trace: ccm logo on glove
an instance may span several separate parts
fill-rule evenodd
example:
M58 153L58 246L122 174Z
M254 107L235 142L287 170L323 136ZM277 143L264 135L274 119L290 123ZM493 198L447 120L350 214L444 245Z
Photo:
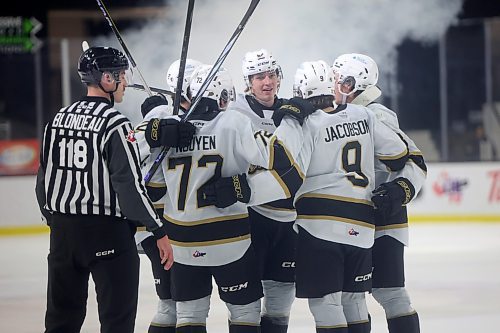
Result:
M287 109L289 111L293 112L297 114L300 114L301 113L300 109L292 105L286 104L282 106L281 109Z
M160 121L160 119L156 118L152 120L151 130L151 134L150 135L152 140L154 141L158 141L158 133Z
M172 118L161 119L153 118L148 123L145 130L145 137L150 147L154 148L162 146L180 148L185 147L189 145L196 131L196 127L190 122L180 122L179 120Z
M240 180L238 175L233 175L232 178L234 188L237 199L240 200L244 198L242 191Z
M414 193L413 194L412 190L406 181L402 180L397 181L397 183L401 186L405 193L405 198L403 202L403 204L408 204L412 198Z

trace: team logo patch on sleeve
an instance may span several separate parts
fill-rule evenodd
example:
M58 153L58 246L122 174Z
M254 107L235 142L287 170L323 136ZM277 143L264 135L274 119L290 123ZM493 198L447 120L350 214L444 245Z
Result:
M203 257L208 253L198 251L197 249L193 254L194 259L195 258Z
M352 236L358 236L359 234L359 232L352 228L349 230L348 229L348 234Z
M127 135L126 141L127 139L127 141L132 143L137 141L137 139L135 137L135 132L134 130L130 130Z

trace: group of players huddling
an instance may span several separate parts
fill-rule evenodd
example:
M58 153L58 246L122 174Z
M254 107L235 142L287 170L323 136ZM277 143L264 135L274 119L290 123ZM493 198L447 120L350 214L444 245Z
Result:
M205 332L213 285L227 306L229 333L287 333L292 304L295 298L306 298L318 332L363 333L372 330L365 296L369 293L385 309L389 333L420 333L418 313L413 309L405 287L404 247L408 245L408 224L406 206L417 194L426 179L426 167L422 154L411 139L400 129L396 113L376 101L382 94L377 85L379 73L376 62L367 55L353 53L340 55L331 65L322 60L302 62L295 72L292 99L277 97L283 72L273 55L265 49L249 52L244 56L242 70L246 88L243 93L236 93L231 76L224 67L218 70L205 91L201 91L212 67L190 58L180 71L180 61L173 62L167 73L167 88L174 94L180 72L183 76L178 115L173 113L172 103L160 94L148 97L140 106L144 121L127 133L130 122L113 108L114 101L121 102L127 82L124 74L129 62L119 50L95 47L85 51L80 59L79 72L89 89L88 97L62 110L46 128L37 188L40 207L52 230L49 269L48 307L46 321L47 332L55 332L72 320L61 314L68 312L60 278L69 271L79 274L70 253L55 245L70 242L62 228L68 228L77 240L94 214L136 220L147 227L135 233L136 248L150 258L159 303L148 333ZM122 301L127 320L119 320L119 299L102 297L125 281L119 276L112 280L103 275L96 282L103 331L112 332L117 325L133 329L137 299ZM70 181L71 175L84 175L78 168L95 172L100 188L94 182L92 195L88 195L87 176L66 190L50 180ZM116 252L96 252L98 262L108 263L102 270L118 273L124 266L116 260ZM66 165L65 155L50 155L66 148L65 142L80 144L73 147L77 172L59 176L75 167ZM135 174L140 163L142 178L148 173L163 147L171 147L160 166L147 183ZM134 262L133 277L125 282L134 287L138 282L138 260L128 252ZM79 298L84 299L88 277L87 272L78 288ZM81 246L85 252L95 244L82 241L64 246ZM93 141L93 153L83 155L82 145ZM102 156L103 165L88 161L92 156ZM85 128L69 121L69 116L80 119ZM104 236L98 245L115 244ZM202 95L194 109L190 110L191 102ZM108 227L96 217L94 222L101 228ZM78 308L78 318L85 317L85 310ZM52 150L60 135L64 141ZM103 126L98 126L98 119L107 119ZM64 137L78 135L76 142ZM118 242L128 244L125 237Z
M247 90L236 95L230 74L224 68L220 69L180 131L194 133L193 139L183 147L173 148L148 186L150 196L164 219L174 251L175 263L170 271L162 270L159 258L147 232L137 234L136 239L151 259L159 300L158 312L151 323L150 332L206 332L213 278L221 298L229 309L229 332L287 332L292 303L295 297L307 299L318 332L370 332L370 319L365 298L367 291L384 307L390 333L419 333L419 320L405 288L403 251L408 244L408 223L405 205L418 193L427 175L422 154L411 139L400 130L396 113L375 101L382 93L377 86L378 68L373 59L363 54L342 54L330 66L323 60L303 62L295 72L292 99L277 97L283 72L270 52L263 49L245 54L242 68ZM136 129L135 137L139 140L144 172L148 172L162 145L161 130L167 135L169 121L182 119L212 67L188 58L186 63L180 114L172 116L172 108L162 96L148 97L142 105L144 120ZM179 60L170 65L167 76L168 87L174 93L179 71ZM160 135L152 129L153 125L159 128Z

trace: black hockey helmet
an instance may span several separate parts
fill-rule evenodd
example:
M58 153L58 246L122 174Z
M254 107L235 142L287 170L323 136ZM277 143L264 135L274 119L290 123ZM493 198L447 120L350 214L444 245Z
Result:
M82 53L79 60L78 69L79 74L83 83L99 85L103 73L108 72L112 74L116 82L120 82L120 72L129 68L129 64L128 60L123 53L116 49L109 47L90 47Z

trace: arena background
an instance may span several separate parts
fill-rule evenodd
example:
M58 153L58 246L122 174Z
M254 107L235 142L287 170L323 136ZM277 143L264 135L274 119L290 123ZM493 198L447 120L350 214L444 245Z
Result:
M379 63L384 103L398 112L401 127L420 147L428 163L428 179L421 193L410 205L410 247L407 252L407 286L420 313L423 332L449 332L494 331L500 326L500 289L498 257L500 253L500 85L500 5L498 1L476 0L361 0L357 1L323 0L298 1L262 0L224 65L231 73L238 92L244 87L240 63L246 51L266 48L274 54L285 73L279 95L291 97L294 71L301 61L322 59L331 64L337 55L347 52L359 52L371 55ZM43 126L60 107L85 93L75 69L84 39L92 45L108 45L120 48L95 1L53 1L13 3L0 14L0 200L0 332L27 332L42 331L45 301L46 257L48 250L48 228L41 223L34 193L35 174L38 164L38 148ZM152 86L164 88L166 71L170 63L179 58L187 3L180 0L107 0L106 4L147 82ZM221 51L247 8L250 0L196 0L188 57L211 64ZM144 332L157 304L147 259L141 267L141 291L137 330ZM289 332L305 332L314 328L305 302L296 301ZM121 108L136 124L140 118L139 106L147 94L129 88ZM226 311L215 295L209 324L213 332L224 331ZM94 332L99 327L90 289L89 314L82 332ZM381 309L371 301L370 310L374 319L374 332L384 332L385 326Z

